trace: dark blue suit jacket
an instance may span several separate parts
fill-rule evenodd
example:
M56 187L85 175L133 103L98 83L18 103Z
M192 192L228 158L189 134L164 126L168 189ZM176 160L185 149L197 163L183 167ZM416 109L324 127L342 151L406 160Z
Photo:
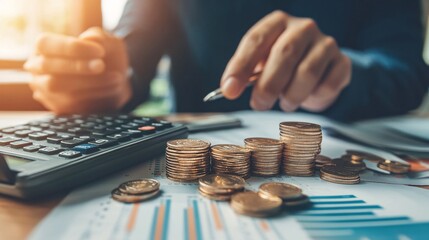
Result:
M419 105L428 87L428 70L422 59L423 37L423 27L421 23L420 1L413 0L223 0L129 0L117 30L118 34L124 35L134 73L133 79L134 97L126 108L130 109L147 98L148 85L155 73L157 64L162 55L168 54L172 59L171 78L175 91L176 108L178 112L213 112L249 109L249 91L236 101L221 100L210 103L203 103L201 99L209 92L219 86L219 80L226 65L246 31L260 19L271 12L279 9L296 16L313 18L325 34L333 36L346 54L352 59L353 67L351 84L345 89L335 103L322 114L335 119L345 121L405 113Z

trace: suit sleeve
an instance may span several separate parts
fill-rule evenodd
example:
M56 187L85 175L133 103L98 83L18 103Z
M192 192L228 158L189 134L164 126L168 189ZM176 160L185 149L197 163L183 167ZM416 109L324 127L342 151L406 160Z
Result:
M359 3L361 4L361 10L357 17L356 34L351 47L341 49L352 61L352 77L350 85L344 90L334 104L327 110L323 114L335 119L343 121L348 121L385 116L403 114L418 107L426 93L428 88L428 68L422 58L423 46L423 27L421 23L420 1L414 0L364 0Z
M119 23L115 30L115 34L123 38L126 44L131 68L132 68L130 79L133 92L132 98L123 109L125 111L130 111L144 101L148 99L149 95L150 82L155 77L158 63L165 52L171 38L171 26L172 16L169 5L163 0L128 0L124 10L123 14Z

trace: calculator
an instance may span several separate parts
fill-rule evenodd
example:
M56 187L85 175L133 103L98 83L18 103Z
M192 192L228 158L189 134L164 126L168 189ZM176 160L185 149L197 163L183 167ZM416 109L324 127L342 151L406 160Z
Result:
M32 198L71 188L91 181L123 168L145 161L149 160L165 151L166 142L173 139L185 138L189 135L186 126L165 121L159 121L152 118L127 115L72 115L68 116L54 116L47 119L30 122L26 124L0 129L0 193L20 198Z

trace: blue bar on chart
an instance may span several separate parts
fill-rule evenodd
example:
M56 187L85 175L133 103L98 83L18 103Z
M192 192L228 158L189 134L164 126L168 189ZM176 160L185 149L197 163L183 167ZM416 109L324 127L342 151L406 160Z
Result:
M407 216L378 216L373 210L382 210L382 206L369 204L362 200L358 199L353 195L341 195L337 196L314 196L310 197L314 205L309 209L295 214L297 220L313 239L320 240L328 239L333 240L374 239L427 239L426 231L429 227L429 222L415 222Z
M155 210L152 221L151 233L150 234L150 239L161 240L166 240L168 237L169 219L170 217L171 199L166 199L161 201L160 206L156 207Z

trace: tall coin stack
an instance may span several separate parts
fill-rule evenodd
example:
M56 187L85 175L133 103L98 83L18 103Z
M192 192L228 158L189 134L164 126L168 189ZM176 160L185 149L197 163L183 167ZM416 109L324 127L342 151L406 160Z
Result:
M283 148L283 143L279 140L267 138L248 138L244 140L246 148L252 151L251 160L251 168L252 174L260 176L274 176L279 174Z
M202 140L190 139L179 139L167 142L166 155L166 175L170 180L184 182L195 181L209 173L210 169L210 143Z
M221 144L211 147L212 169L213 173L220 174L231 174L246 178L250 177L250 161L251 151L243 147L237 145L225 144Z
M315 158L320 153L322 138L322 134L320 125L310 123L298 122L282 122L280 125L280 138L285 144L283 155L283 165L284 171L287 175L296 176L310 176L314 175Z

